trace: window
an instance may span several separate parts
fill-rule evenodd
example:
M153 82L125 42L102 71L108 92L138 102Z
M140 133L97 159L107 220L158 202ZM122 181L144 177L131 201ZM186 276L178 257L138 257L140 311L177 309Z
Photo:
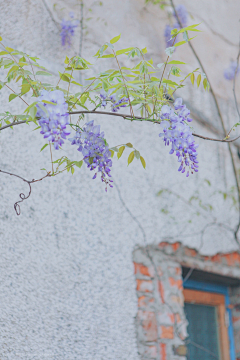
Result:
M187 340L188 354L188 360L235 360L233 337L233 332L231 318L231 312L227 307L229 303L228 290L226 286L215 285L207 283L198 282L193 280L188 280L184 285L183 296L184 294L185 312L189 324L188 327L188 332L189 336Z

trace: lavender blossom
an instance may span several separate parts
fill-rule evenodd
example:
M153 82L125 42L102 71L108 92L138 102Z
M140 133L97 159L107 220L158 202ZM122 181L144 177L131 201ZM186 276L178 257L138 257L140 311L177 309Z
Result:
M75 28L78 26L79 22L78 20L68 20L62 19L61 28L62 28L61 33L60 32L62 45L64 47L70 47L72 43L72 37L74 36ZM72 18L74 17L74 14L72 12L68 15Z
M100 132L100 125L95 125L93 120L83 125L83 129L77 128L74 138L69 139L72 145L79 145L77 150L81 152L84 157L83 159L87 166L91 171L95 171L93 178L94 180L97 176L98 171L101 175L101 180L107 185L113 187L111 183L114 182L108 177L111 177L110 171L110 167L112 167L111 153L104 139L104 132ZM107 192L107 186L106 189Z
M176 11L179 19L183 27L185 27L187 26L188 18L188 14L185 6L181 4L180 4L176 6ZM179 25L177 19L176 13L174 11L173 15L175 18L177 22L176 26L175 27L179 28Z
M182 98L177 98L174 103L174 107L175 111L167 105L162 106L160 117L161 121L162 120L160 125L164 131L158 135L163 138L164 143L165 141L165 146L171 143L172 147L169 153L172 154L175 152L177 157L180 164L178 171L180 171L183 173L187 170L186 176L188 177L189 173L198 172L197 150L196 150L198 146L195 142L194 138L190 129L186 122L190 122L193 120L189 118L190 112L188 108L184 105L182 105Z
M224 78L227 80L233 80L235 76L235 72L237 68L237 70L236 74L237 76L240 71L240 67L238 66L236 61L232 61L230 64L230 65L226 70L225 68L224 74Z
M38 98L37 111L36 116L40 118L38 121L41 128L41 132L46 140L53 143L56 150L64 144L63 138L64 139L71 133L66 130L66 127L69 123L69 115L67 112L68 106L65 101L63 92L59 90L50 91L42 90L40 95Z
M175 40L175 38L171 39L172 35L171 36L171 32L174 28L169 25L166 25L164 33L165 40L166 46L166 48L171 47L172 47L174 43L174 39L175 41L176 43L177 39Z
M126 107L128 103L128 98L126 97L124 97L119 100L117 100L115 94L109 96L108 93L107 94L105 90L102 90L100 94L100 98L102 99L102 103L101 106L106 107L107 103L107 101L108 99L111 103L112 110L113 112L117 112L121 107Z
M117 101L115 100L116 99L112 100L112 110L113 112L117 112L121 107L126 107L128 103L128 98L124 97L122 98L121 99Z

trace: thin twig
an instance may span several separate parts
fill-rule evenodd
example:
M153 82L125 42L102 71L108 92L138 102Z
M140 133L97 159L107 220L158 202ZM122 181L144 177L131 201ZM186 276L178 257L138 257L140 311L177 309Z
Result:
M50 150L51 161L52 167L52 173L54 173L53 161L52 152L51 146L51 142L49 142Z
M42 0L43 3L51 18L54 23L60 32L60 30L61 28L59 23L55 20L52 13L47 4L45 0Z
M18 175L8 172L1 170L0 171L0 172L8 175L16 177L27 183L29 187L29 192L27 196L25 194L21 193L20 192L19 196L21 200L17 201L14 205L14 209L17 215L20 215L21 211L19 203L20 203L29 198L31 194L31 184L42 180L47 177L51 176L49 172L43 177L39 179L36 180L34 179L30 181Z
M240 243L238 241L237 234L240 227L240 186L238 177L237 170L231 146L232 145L228 144L228 147L231 159L233 170L234 175L238 194L238 196L239 218L235 233L235 238L238 243ZM222 128L226 138L227 134L227 133L224 122L218 102L208 77L207 77L209 84L210 88L210 92L213 98L222 127ZM199 64L206 76L207 76L206 72L203 65L194 48L191 42L189 41L188 43L193 53ZM177 20L180 27L180 28L184 28L180 20L174 4L172 0L170 0L171 5ZM229 143L232 141L224 141Z
M29 105L22 97L18 95L19 99L20 98L28 107ZM6 87L15 94L17 93L7 85L5 84Z
M134 113L132 107L132 105L130 99L129 93L125 82L126 80L123 75L118 59L116 54L114 50L112 50L114 54L114 56L117 62L119 70L121 74L123 81L127 96L128 96L128 100L130 108L131 116L134 117Z
M146 118L138 116L133 116L125 114L102 111L88 110L81 110L79 111L71 111L70 110L69 115L83 114L93 114L104 115L115 116L123 118L126 120L135 121L143 121L150 122L154 124L159 124L160 126L160 122L155 120L155 119ZM220 142L226 143L230 143L235 141L239 139L240 135L232 139L225 139L227 138L221 139L217 139L208 137L194 133L192 133L193 136L198 137L205 140ZM0 127L0 131L9 127L21 124L26 123L27 120L17 122L13 122L10 124Z

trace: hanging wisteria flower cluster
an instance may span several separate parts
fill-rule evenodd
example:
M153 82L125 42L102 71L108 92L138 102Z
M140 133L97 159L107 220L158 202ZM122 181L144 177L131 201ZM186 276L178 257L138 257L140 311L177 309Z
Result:
M94 180L97 176L98 171L101 175L101 180L107 185L114 187L110 184L113 182L110 178L111 176L110 171L110 167L112 167L111 153L106 142L104 138L104 132L100 132L100 125L95 125L93 120L84 125L82 129L78 127L74 137L70 139L72 145L79 145L77 150L81 152L84 158L84 161L87 165L90 170L95 172L93 178ZM107 186L106 190L107 192Z
M233 80L235 76L235 72L237 68L236 76L237 75L238 75L240 71L240 67L238 66L236 61L232 61L230 64L230 65L226 70L225 68L224 74L224 78L227 80Z
M165 145L170 145L170 142L172 147L169 153L172 154L175 152L178 158L178 162L180 162L180 166L178 170L184 173L186 170L186 175L188 178L189 173L198 172L197 150L198 144L195 144L194 138L192 134L191 130L187 123L193 120L189 118L190 112L185 105L182 105L182 98L177 98L174 103L174 110L167 105L162 106L161 110L160 119L162 120L160 125L163 129L163 132L158 135L163 138Z
M176 43L177 42L177 38L173 39L171 39L171 32L174 28L179 29L179 24L177 20L177 17L174 11L173 15L176 21L172 26L168 24L165 28L164 34L166 45L167 48L173 46L174 39ZM185 27L187 26L188 18L188 14L186 9L184 5L179 4L179 5L176 6L176 11L179 19L183 27Z
M64 140L70 133L66 128L69 123L69 114L67 113L68 107L67 103L65 101L63 92L59 90L50 91L42 90L38 99L38 103L36 104L37 110L36 116L40 118L38 121L41 128L41 132L46 140L54 144L54 148L57 150L64 144Z
M72 20L68 20L62 19L61 26L61 34L60 32L62 45L64 47L70 47L72 43L72 37L73 37L75 32L75 28L78 26L79 22L78 20L73 20L74 17L74 13L70 12L69 15L72 19Z
M103 90L100 94L100 97L102 100L101 106L106 107L107 105L107 101L108 99L111 103L111 108L113 112L117 112L121 107L126 107L128 103L128 99L125 97L124 97L119 100L117 100L115 94L111 95L109 95L104 91Z

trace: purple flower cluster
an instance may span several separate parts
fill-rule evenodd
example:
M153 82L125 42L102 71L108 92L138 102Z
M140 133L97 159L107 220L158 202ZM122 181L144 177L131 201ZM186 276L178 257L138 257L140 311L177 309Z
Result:
M174 26L166 25L164 32L164 34L166 45L167 48L173 46L174 40L177 42L177 39L171 39L171 31L176 28L176 29L180 29L175 12L174 11L173 15L177 22L172 25ZM184 5L179 4L179 5L176 6L176 11L179 19L183 27L186 27L187 25L188 18L188 14L186 9Z
M176 43L177 39L175 40L175 38L173 39L171 39L171 31L175 28L170 26L171 25L166 25L164 32L165 42L166 44L166 48L171 47L172 47L174 43L174 39L175 41Z
M128 103L128 98L126 97L124 97L117 101L115 95L112 95L108 96L108 94L104 91L103 90L100 94L100 98L102 99L102 104L100 104L104 107L106 107L108 98L111 102L112 111L115 112L116 112L122 107L126 107Z
M190 128L187 123L193 120L189 118L190 112L185 105L182 105L182 98L177 98L174 103L174 110L167 105L162 106L160 117L161 121L162 120L160 125L163 129L163 132L158 135L163 138L165 145L169 145L171 143L172 147L169 153L172 154L175 152L178 158L178 162L180 162L180 166L178 170L183 173L187 170L186 175L188 178L190 171L193 175L193 171L198 172L197 150L198 144L196 144Z
M46 140L53 143L56 150L58 150L60 145L61 147L64 142L63 140L71 133L66 131L66 127L69 123L69 114L67 113L68 107L67 103L65 101L63 92L59 90L50 91L42 90L40 95L38 98L37 111L36 116L40 118L38 121L41 128L41 132Z
M72 42L72 37L74 36L75 28L78 26L79 22L78 20L68 20L62 19L61 26L61 34L60 32L62 45L64 47L70 47ZM72 19L74 16L74 14L72 12L69 14Z
M176 13L174 12L173 14L177 22L177 25L175 25L179 27L178 21L177 21L177 17L178 16L179 19L183 27L185 27L187 26L188 18L188 14L185 6L180 4L175 7L176 9L177 15L177 16L176 17Z
M81 152L84 158L84 162L86 163L88 168L92 171L96 171L93 177L94 180L97 176L97 172L101 172L101 180L107 185L113 187L111 183L114 182L108 177L111 177L110 172L110 167L112 167L111 153L104 139L104 132L100 132L100 125L95 125L93 120L83 125L83 129L77 128L74 138L70 139L72 145L76 144L79 146L77 150ZM106 189L107 192L107 186Z
M235 76L235 72L237 68L237 71L236 76L240 71L240 67L238 66L236 61L232 61L230 65L224 72L224 78L228 80L233 80Z

